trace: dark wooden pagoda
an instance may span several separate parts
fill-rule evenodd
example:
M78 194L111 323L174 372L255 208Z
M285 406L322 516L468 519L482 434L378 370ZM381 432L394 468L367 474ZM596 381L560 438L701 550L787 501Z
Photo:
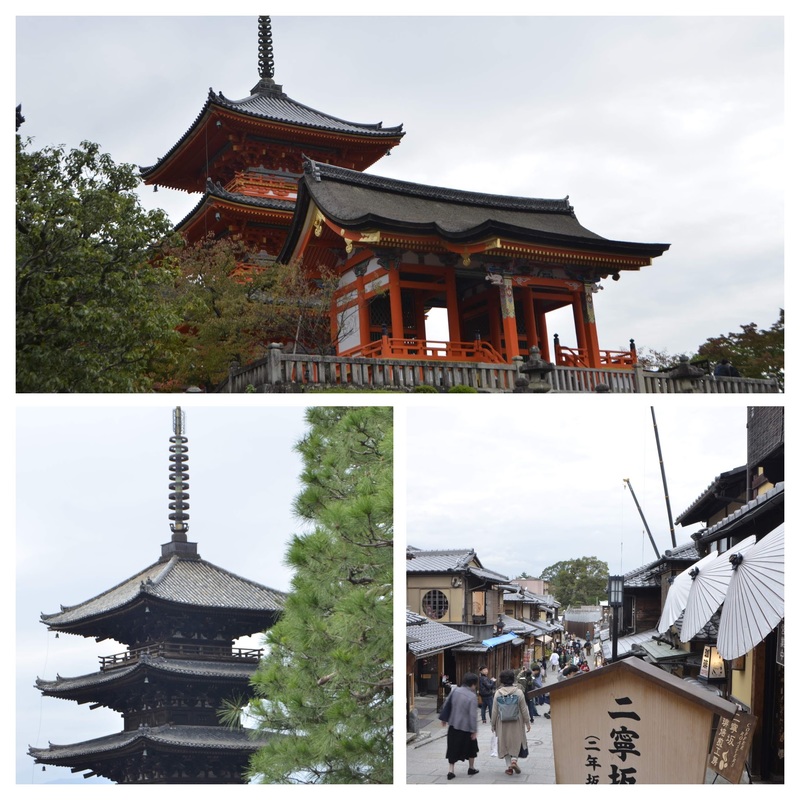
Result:
M275 81L270 17L259 17L259 80L248 97L234 101L210 89L206 103L189 129L155 165L140 169L145 183L203 195L195 207L176 227L190 243L212 234L216 237L235 236L244 243L250 255L240 266L242 270L263 268L276 259L291 224L304 154L320 161L358 170L366 169L399 143L403 135L402 126L383 127L382 123L356 123L337 118L291 99Z
M128 647L125 651L100 657L100 671L78 676L35 681L42 695L107 707L122 714L123 731L96 739L64 745L50 743L47 748L29 748L29 754L40 764L68 767L89 777L99 775L118 783L243 783L249 756L265 742L243 728L233 729L220 724L217 713L226 700L243 700L249 696L249 682L257 667L261 650L234 648L235 639L266 630L276 622L284 604L285 594L231 573L200 558L196 543L188 541L188 450L182 411L176 408L170 460L171 541L163 545L160 559L116 586L84 602L40 617L50 630L103 640L112 639Z

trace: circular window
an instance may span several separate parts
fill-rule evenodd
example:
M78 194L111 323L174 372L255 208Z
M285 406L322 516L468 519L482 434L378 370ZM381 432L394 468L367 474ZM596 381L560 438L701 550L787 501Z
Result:
M426 593L422 600L422 609L424 614L431 619L440 619L447 613L449 606L447 598L445 594L438 590L431 590Z

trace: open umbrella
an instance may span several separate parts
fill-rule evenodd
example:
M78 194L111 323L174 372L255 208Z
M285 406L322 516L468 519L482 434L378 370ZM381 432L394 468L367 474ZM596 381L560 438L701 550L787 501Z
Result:
M728 660L740 657L757 645L775 628L784 616L784 527L782 523L742 555L741 560L737 557L733 564L733 572L723 606L719 628L717 648L722 658Z
M700 569L707 563L717 557L717 553L713 552L683 571L673 578L657 628L660 633L665 633L680 616L686 607L692 582L691 572L695 569Z
M742 554L755 544L755 536L750 536L724 553L705 563L701 569L692 569L690 573L693 577L680 634L681 641L686 642L693 638L719 608L725 598L733 570L729 557L737 553Z

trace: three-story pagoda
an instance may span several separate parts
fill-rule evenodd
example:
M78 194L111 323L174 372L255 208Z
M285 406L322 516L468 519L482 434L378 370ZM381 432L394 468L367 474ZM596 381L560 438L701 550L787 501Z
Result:
M40 764L68 767L89 777L99 775L118 783L242 783L250 755L265 743L244 728L231 728L220 723L217 712L226 700L244 701L249 695L250 680L256 669L261 651L234 647L235 639L269 629L278 620L286 595L229 572L202 559L194 542L188 541L188 452L183 411L174 412L174 435L171 439L170 478L171 540L162 546L159 560L94 598L40 617L49 630L122 643L128 650L100 657L100 670L86 675L35 681L38 689L47 696L107 707L122 714L123 731L76 744L51 744L46 748L29 748L29 754Z

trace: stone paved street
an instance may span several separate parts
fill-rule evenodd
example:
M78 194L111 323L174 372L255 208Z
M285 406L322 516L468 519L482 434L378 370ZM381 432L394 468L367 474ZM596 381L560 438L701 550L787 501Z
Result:
M505 775L505 761L491 756L491 729L489 723L478 723L478 737L479 751L475 765L480 774L467 776L467 762L456 763L456 778L450 781L446 779L448 767L445 757L446 749L446 730L435 716L435 696L417 697L416 703L419 714L420 734L407 743L407 783L412 784L442 783L457 786L500 783L510 785L529 783L555 784L555 776L552 755L552 738L550 721L541 716L534 718L531 731L528 735L529 758L518 761L522 774L511 776ZM547 705L539 707L540 713L549 709Z

